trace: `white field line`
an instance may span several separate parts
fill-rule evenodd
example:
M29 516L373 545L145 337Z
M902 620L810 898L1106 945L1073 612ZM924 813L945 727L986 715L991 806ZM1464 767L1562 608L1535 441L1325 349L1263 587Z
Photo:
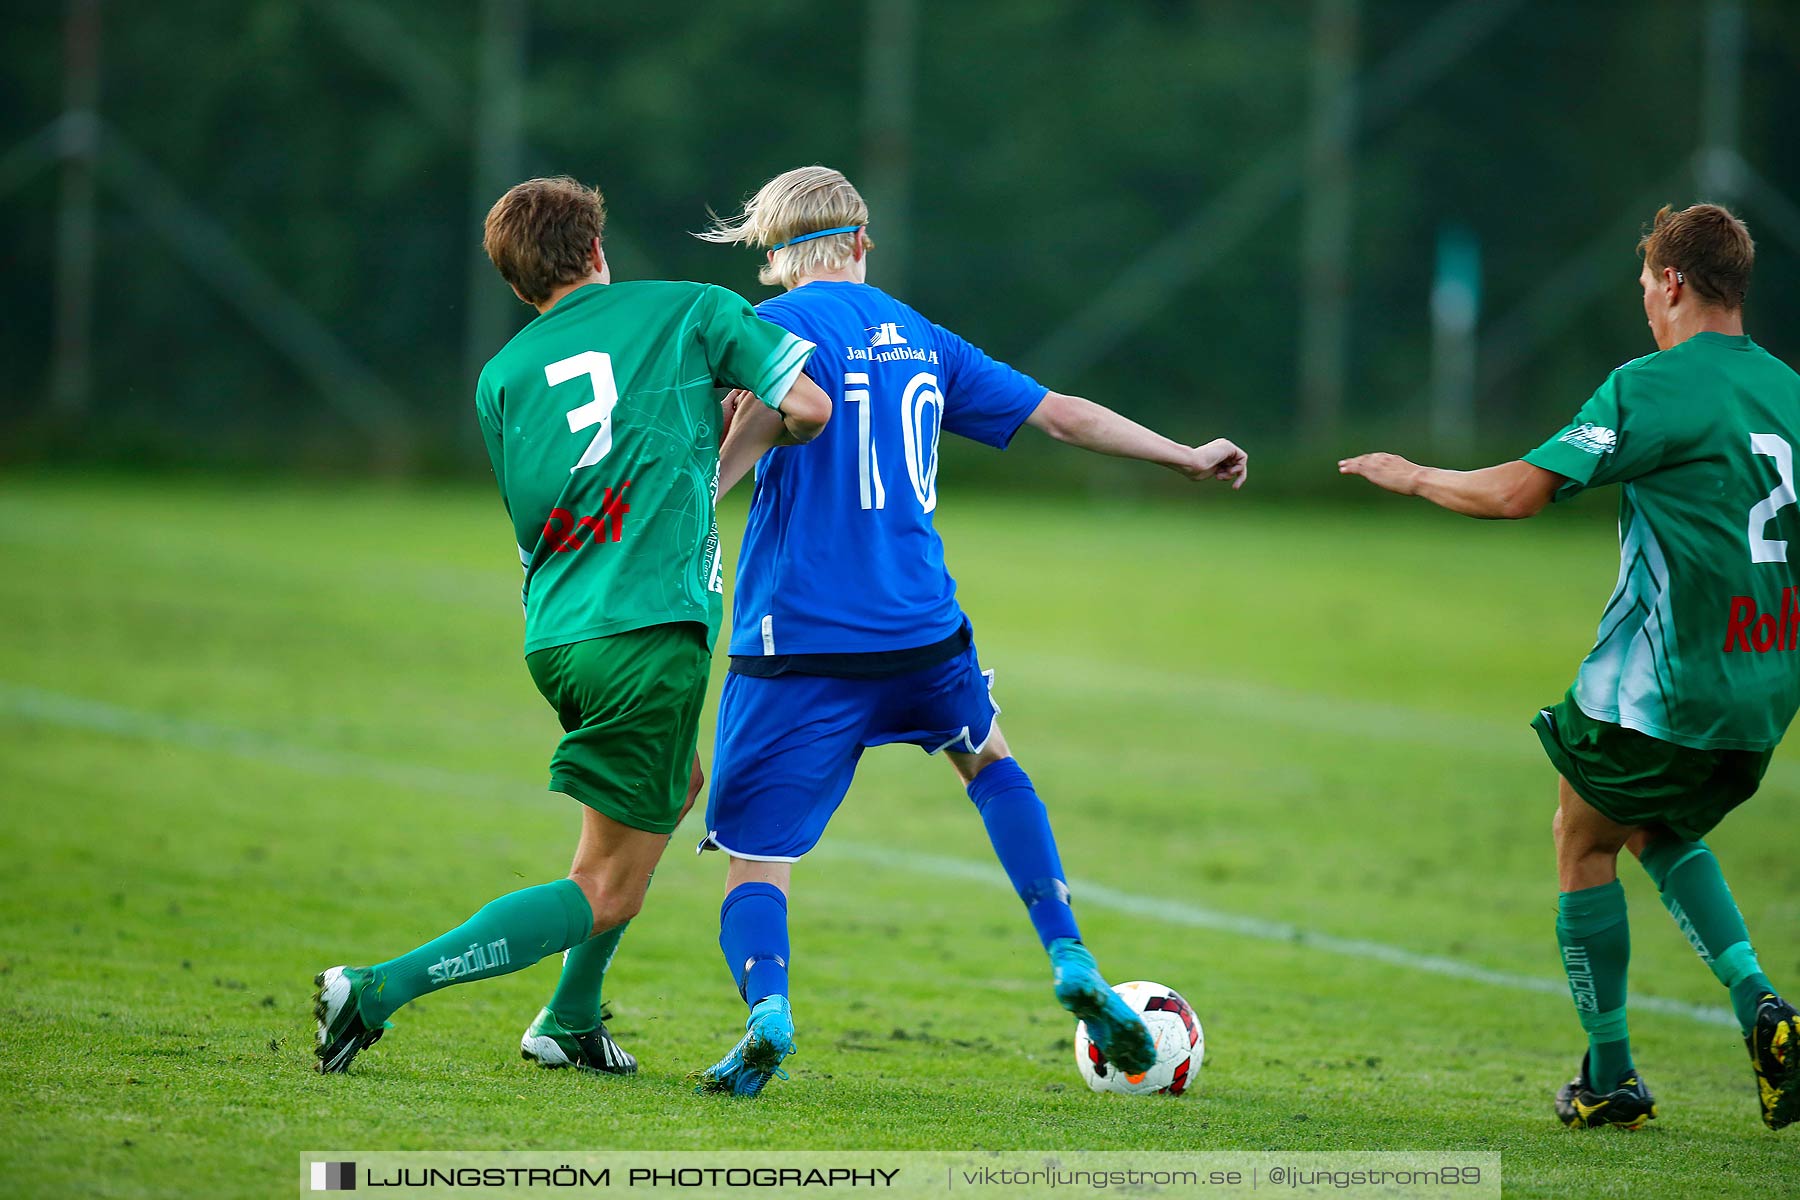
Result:
M483 798L518 798L522 783L497 776L414 765L361 754L320 749L200 721L153 714L48 691L0 682L0 712L29 721L233 756L316 775L357 778L413 789ZM1558 996L1567 994L1564 981L1497 970L1453 958L1424 954L1387 944L1318 932L1288 923L1226 913L1177 900L1137 894L1072 878L1070 886L1081 905L1182 927L1202 929L1521 992ZM1009 890L1010 884L998 865L831 838L820 846L821 854ZM1711 1026L1737 1028L1729 1009L1635 994L1629 999L1633 1010L1672 1016Z
M1076 902L1080 907L1103 909L1178 926L1231 934L1368 962L1376 962L1511 990L1565 997L1569 986L1560 980L1496 970L1452 958L1423 954L1391 945L1312 931L1289 923L1227 913L1180 901L1141 895L1073 878L1068 881ZM1011 890L1011 884L996 865L838 840L827 840L816 852L829 857L845 858ZM1738 1028L1731 1010L1633 993L1628 999L1631 1010L1675 1016L1709 1025Z
M1551 767L1528 723L1534 712L1522 712L1516 720L1506 721L1426 710L1374 699L1342 697L1227 678L1211 678L1151 666L1102 663L1084 656L1032 654L1032 689L1075 691L1089 704L1097 695L1116 699L1121 704L1137 704L1145 691L1176 701L1184 713L1212 713L1228 720L1257 720L1351 740L1540 763L1548 780L1545 791L1553 804L1555 791ZM1778 758L1770 767L1763 788L1800 793L1800 762ZM1003 704L1007 671L1003 658L999 663L1003 688L997 695ZM1561 693L1547 690L1541 702L1554 703Z

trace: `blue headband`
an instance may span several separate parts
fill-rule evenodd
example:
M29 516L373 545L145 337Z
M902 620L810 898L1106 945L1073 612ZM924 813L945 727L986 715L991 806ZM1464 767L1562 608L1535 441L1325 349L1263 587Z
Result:
M778 251L784 247L822 237L849 232L855 232L862 227L858 225L851 225L831 228L793 237L770 247L770 252Z

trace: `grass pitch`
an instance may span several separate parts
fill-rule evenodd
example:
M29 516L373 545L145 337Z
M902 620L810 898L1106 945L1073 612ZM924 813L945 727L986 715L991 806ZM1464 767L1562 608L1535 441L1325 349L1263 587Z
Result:
M1205 1022L1209 1056L1192 1094L1178 1102L1093 1096L1081 1087L1041 954L948 767L905 747L872 752L820 852L796 870L793 977L801 1052L759 1104L694 1097L683 1077L730 1046L743 1015L714 942L723 863L691 854L699 819L681 828L608 982L617 1035L644 1063L630 1082L538 1071L518 1059L517 1038L552 986L556 963L426 997L344 1078L311 1074L310 977L324 965L380 959L449 927L495 894L561 874L578 824L574 802L540 790L556 727L519 661L518 574L499 507L488 491L11 478L0 482L0 854L1 1175L12 1195L258 1195L288 1190L302 1149L712 1148L1476 1149L1502 1151L1509 1196L1778 1196L1800 1192L1800 1138L1762 1129L1736 1029L1717 1024L1725 999L1632 867L1625 873L1634 917L1633 1036L1664 1117L1643 1134L1565 1132L1550 1115L1549 1093L1572 1072L1583 1038L1558 979L1549 824L1555 788L1525 720L1567 686L1617 567L1602 498L1521 526L1482 526L1403 504L1296 509L1219 492L1180 508L946 496L940 518L1013 746L1052 808L1087 936L1111 978L1150 977L1183 990ZM1800 760L1784 751L1762 794L1712 838L1772 977L1800 991Z

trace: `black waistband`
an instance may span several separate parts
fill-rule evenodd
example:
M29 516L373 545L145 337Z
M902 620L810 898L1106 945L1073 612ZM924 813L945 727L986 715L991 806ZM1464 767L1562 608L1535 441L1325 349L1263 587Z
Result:
M967 622L953 634L938 642L923 646L891 651L853 653L752 656L732 655L729 670L738 674L753 677L771 677L787 674L795 674L854 679L886 678L928 668L953 659L972 645L972 635Z

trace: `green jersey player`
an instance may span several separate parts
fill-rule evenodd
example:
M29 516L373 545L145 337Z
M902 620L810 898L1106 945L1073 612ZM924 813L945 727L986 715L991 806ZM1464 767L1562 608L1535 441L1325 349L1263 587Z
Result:
M1742 309L1755 251L1746 227L1724 208L1703 203L1678 212L1663 208L1640 243L1642 302L1659 351L1615 369L1568 426L1519 461L1470 472L1439 471L1381 453L1345 460L1339 470L1476 518L1523 518L1587 488L1619 483L1621 568L1594 644L1566 697L1532 722L1562 781L1555 829L1561 892L1556 930L1571 991L1590 1044L1575 1078L1557 1094L1556 1111L1570 1127L1641 1126L1657 1113L1633 1063L1627 1034L1625 987L1629 951L1625 899L1615 868L1619 850L1629 847L1652 878L1679 927L1730 994L1753 1063L1764 1122L1777 1129L1800 1117L1800 1020L1762 972L1744 923L1703 835L1757 790L1775 748L1800 706L1800 507L1796 507L1795 454L1800 445L1800 376L1743 334Z
M751 390L783 418L766 440L809 441L829 419L830 400L800 372L813 346L756 317L746 302L724 289L689 283L613 282L600 244L605 212L599 193L568 178L530 180L507 191L486 217L484 247L507 284L539 313L483 368L476 395L477 415L524 566L525 652L529 672L566 731L551 759L550 787L581 802L582 829L568 877L494 899L460 926L396 958L368 967L332 967L316 978L319 1071L338 1072L383 1034L389 1015L414 998L443 986L517 971L550 954L567 951L557 989L521 1041L524 1056L543 1065L630 1074L637 1062L610 1038L600 1018L601 981L626 925L641 907L652 871L702 784L695 743L722 606L715 498L723 420L714 385Z

